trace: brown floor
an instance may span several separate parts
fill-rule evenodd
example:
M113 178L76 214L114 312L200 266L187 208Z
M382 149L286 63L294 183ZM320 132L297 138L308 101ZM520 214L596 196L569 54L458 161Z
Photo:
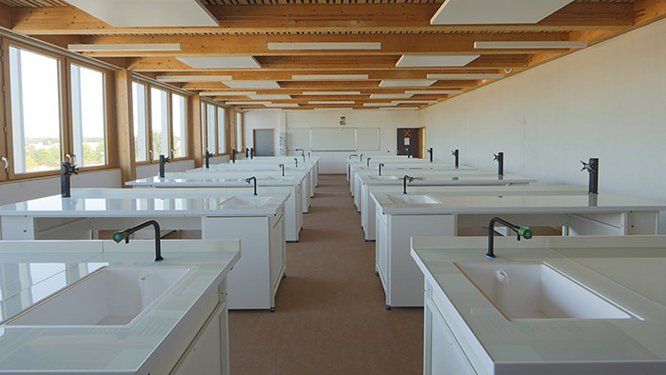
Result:
M287 278L283 281L277 296L277 310L273 313L262 311L235 311L230 313L230 346L232 375L251 374L291 375L308 374L420 374L422 370L422 308L384 310L384 296L380 282L374 272L374 242L367 243L363 240L359 215L355 210L344 175L320 176L320 184L309 214L304 216L305 223L300 242L287 244Z

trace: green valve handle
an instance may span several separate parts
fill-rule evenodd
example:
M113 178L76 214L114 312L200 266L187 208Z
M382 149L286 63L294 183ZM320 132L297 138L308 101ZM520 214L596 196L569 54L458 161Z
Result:
M520 227L519 229L518 227L517 233L522 237L526 239L531 239L533 236L533 231L528 227Z
M114 234L113 232L112 239L117 243L119 243L126 239L127 235L121 232L115 232Z

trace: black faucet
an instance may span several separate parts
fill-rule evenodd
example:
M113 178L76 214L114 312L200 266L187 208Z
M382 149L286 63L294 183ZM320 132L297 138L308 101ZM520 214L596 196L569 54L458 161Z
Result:
M64 198L71 197L71 176L74 174L78 174L78 169L75 164L69 161L61 163L61 196Z
M253 195L257 196L257 178L254 176L245 179L245 182L249 184L253 183Z
M281 171L283 178L285 175L285 165L283 164L279 164L280 169L281 167Z
M379 163L378 166L379 171L377 172L379 172L379 176L382 176L382 168L384 167L384 163Z
M256 154L254 148L250 148L250 158L253 159Z
M522 226L520 227L505 220L498 217L495 217L490 220L488 228L488 250L486 256L488 258L493 259L496 257L494 253L494 228L496 223L500 223L504 225L508 228L516 232L517 236L517 240L520 241L521 237L527 239L527 240L532 238L533 234L532 230L528 227Z
M121 231L113 233L112 237L115 242L119 243L124 240L126 244L129 243L129 236L139 230L149 226L153 226L155 235L155 257L154 261L157 262L161 261L164 259L161 255L161 238L160 234L161 230L158 222L154 220L150 220L131 228Z
M249 157L249 153L250 149L249 148L245 148L245 158L248 158Z
M171 161L171 159L170 158L163 155L160 155L159 158L159 177L161 178L165 178L165 169L166 163L170 163Z
M356 157L359 155L357 154L350 154L348 158L350 161L352 157Z
M434 149L431 147L427 149L427 151L429 155L429 159L430 163L433 163L434 161Z
M304 149L295 149L295 151L300 151L304 162L305 162L306 158L305 156L305 152Z
M460 150L456 149L452 151L452 156L454 156L455 162L454 160L455 166L455 168L458 169L459 167L459 151Z
M213 155L207 150L206 149L205 156L205 168L208 169L210 168L210 160Z
M232 163L235 163L236 161L236 157L237 151L234 149L232 149Z
M598 194L599 174L599 158L590 158L588 163L582 162L583 167L580 171L585 170L589 172L589 177L588 192L591 194Z
M295 163L295 167L298 168L298 158L294 158Z
M403 178L403 194L407 194L407 183L410 182L410 183L414 181L414 178L407 175L406 174Z
M308 154L308 159L312 158L311 157L311 152L306 153Z
M370 165L370 160L373 158L369 157L366 159L367 165L368 168Z
M362 163L363 160L363 154L360 154L359 159Z
M494 161L495 159L498 163L498 175L503 176L504 174L504 153L502 152L497 152L499 153L494 155Z

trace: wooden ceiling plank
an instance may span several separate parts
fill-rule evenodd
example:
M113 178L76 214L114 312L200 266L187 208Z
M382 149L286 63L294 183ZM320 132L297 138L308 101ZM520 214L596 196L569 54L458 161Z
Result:
M491 32L564 31L604 27L609 28L633 25L633 7L632 3L573 2L537 24L523 25L471 25L433 26L428 22L440 4L420 3L350 4L343 6L335 4L275 4L260 6L211 5L208 9L222 21L220 27L175 28L115 28L73 7L16 7L12 9L13 30L31 35L48 34L85 34L89 35L122 34L215 34L242 33L327 32L416 32L420 31L455 32L493 31Z

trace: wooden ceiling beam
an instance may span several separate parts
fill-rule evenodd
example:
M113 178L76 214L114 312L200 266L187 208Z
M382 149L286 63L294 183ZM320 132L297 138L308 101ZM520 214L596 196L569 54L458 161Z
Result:
M432 54L520 54L544 52L544 49L474 49L475 41L568 41L569 34L565 32L554 32L552 33L476 33L454 34L385 34L363 35L338 34L318 35L223 35L212 37L208 35L185 36L177 35L166 36L162 35L146 36L108 36L82 37L79 42L83 44L116 44L179 43L181 51L103 51L85 52L84 55L111 57L124 56L147 57L182 56L218 56L222 55L261 56L292 56L301 55L308 56L359 55ZM302 43L325 42L381 42L381 50L270 50L267 45L272 42L293 42ZM563 50L551 50L552 54Z
M299 70L337 70L350 72L360 70L379 70L396 69L395 65L400 56L396 55L362 56L357 55L336 59L335 56L330 57L322 56L269 56L257 58L262 65L262 71ZM194 69L171 57L146 57L144 58L128 58L129 69L140 72L158 72L162 73L173 72L218 72L221 70ZM488 69L525 67L528 63L528 55L485 55L473 61L463 68L455 69ZM437 69L429 68L410 68L407 70L418 70L431 71Z
M209 10L220 20L221 26L217 27L153 28L113 27L73 7L11 7L12 28L16 31L31 35L50 34L75 34L94 35L117 34L217 34L249 33L360 32L509 32L563 31L632 26L634 20L633 3L573 2L536 24L522 25L474 25L432 26L429 21L441 4L425 3L347 4L282 4L260 5L219 5L209 6Z

